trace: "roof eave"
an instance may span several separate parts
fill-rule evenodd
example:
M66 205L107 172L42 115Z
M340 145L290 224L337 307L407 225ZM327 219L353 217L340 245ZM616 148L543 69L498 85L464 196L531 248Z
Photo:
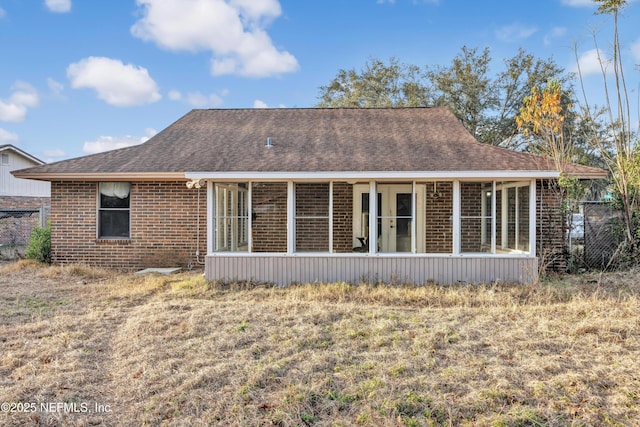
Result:
M473 179L551 179L559 177L559 173L555 171L509 171L500 170L496 171L313 171L309 172L299 171L286 171L258 172L253 171L201 172L185 172L185 177L189 179L232 180L333 180L418 180L428 179L430 180Z
M186 180L185 172L91 172L87 173L79 172L31 172L27 169L22 171L13 171L12 174L18 178L46 181L165 181Z

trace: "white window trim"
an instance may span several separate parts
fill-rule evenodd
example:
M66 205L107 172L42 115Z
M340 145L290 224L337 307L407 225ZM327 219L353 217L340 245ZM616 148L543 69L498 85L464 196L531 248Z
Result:
M132 210L131 205L133 185L129 184L129 207L125 209L126 208L101 208L101 195L100 184L103 182L110 182L108 181L99 181L96 186L96 227L95 231L96 235L96 240L105 241L114 241L118 240L125 241L130 241L131 239L132 216L131 215ZM127 210L129 215L129 227L127 237L109 236L100 236L100 212L109 210L116 211L122 211Z

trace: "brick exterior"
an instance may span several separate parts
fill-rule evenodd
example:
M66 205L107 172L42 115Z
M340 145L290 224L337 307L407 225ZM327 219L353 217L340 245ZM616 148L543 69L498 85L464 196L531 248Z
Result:
M481 231L482 219L478 217L482 215L482 182L462 182L460 186L461 210L461 252L482 252L481 241Z
M295 224L296 252L329 252L329 183L299 183L295 185L295 201L296 219Z
M252 223L253 231L253 252L271 252L280 253L287 252L287 183L276 182L274 183L252 183L252 199L253 219Z
M131 239L114 240L97 238L97 182L53 182L51 204L52 256L55 263L84 263L95 265L131 269L153 266L187 266L193 262L196 248L197 210L197 191L186 188L183 182L132 182L131 187ZM253 183L252 191L253 223L253 252L287 252L287 184L280 182ZM553 270L560 271L567 266L564 257L563 220L558 193L548 181L537 181L537 255ZM328 251L328 220L303 218L307 216L328 216L329 185L325 183L296 184L296 215L300 217L297 226L297 251ZM425 209L425 252L430 253L452 253L453 182L437 182L438 197L433 198L432 182L427 182ZM352 253L353 186L344 182L334 182L334 237L334 252L339 253ZM481 212L481 183L466 182L461 185L462 216L479 216ZM462 220L462 251L476 251L480 239L479 222ZM200 195L200 253L202 259L206 252L206 191L202 188ZM522 197L520 203L527 203Z
M7 209L38 209L50 205L50 197L33 197L11 196L0 196L0 209L6 208Z
M343 182L334 182L333 187L333 249L335 253L351 253L353 250L353 185Z
M57 263L85 263L93 265L129 269L148 267L160 267L187 266L195 262L197 219L197 190L185 188L184 182L131 182L130 215L130 239L115 240L107 239L97 239L97 182L52 182L51 214L52 236L52 260ZM203 261L206 252L206 190L200 189L200 254Z
M433 196L434 182L427 182L426 187L425 226L425 253L452 253L453 249L453 225L452 221L453 213L453 182L438 182L435 187L438 193L436 197Z

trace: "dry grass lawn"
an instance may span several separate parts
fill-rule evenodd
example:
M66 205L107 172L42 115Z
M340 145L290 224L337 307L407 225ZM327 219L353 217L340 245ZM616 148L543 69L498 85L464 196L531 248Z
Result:
M366 425L541 426L590 425L632 426L640 424L640 274L636 273L575 276L531 286L505 285L408 287L335 284L294 286L284 289L246 284L207 284L198 273L143 277L75 266L45 267L22 261L0 266L0 402L29 412L0 412L0 425L108 425L226 425L327 426Z

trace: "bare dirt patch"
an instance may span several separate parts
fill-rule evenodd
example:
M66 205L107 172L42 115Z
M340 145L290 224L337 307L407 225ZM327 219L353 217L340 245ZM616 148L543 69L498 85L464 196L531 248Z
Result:
M295 286L285 289L247 284L207 284L198 273L141 277L79 266L48 267L22 262L0 265L0 403L9 403L13 411L0 412L0 425L458 425L637 425L640 420L640 281L637 273L575 276L534 286L503 285L497 286L415 287L335 284Z

